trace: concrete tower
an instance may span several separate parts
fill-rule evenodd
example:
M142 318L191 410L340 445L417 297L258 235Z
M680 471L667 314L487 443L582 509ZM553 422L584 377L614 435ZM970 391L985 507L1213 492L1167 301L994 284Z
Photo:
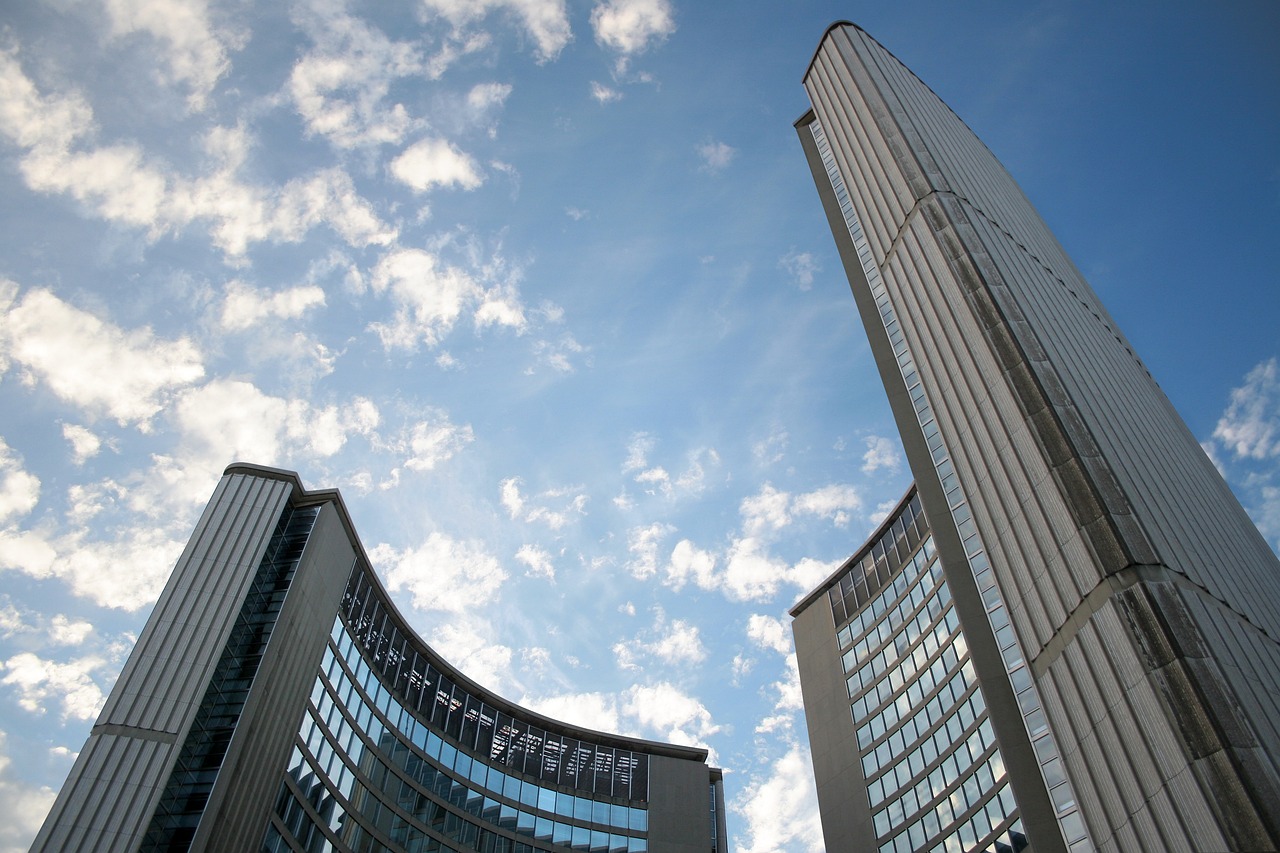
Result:
M1280 563L1116 325L1012 178L965 124L895 57L856 26L839 22L826 32L803 80L813 107L796 125L829 219L902 439L1030 841L1034 850L1273 850L1280 840ZM814 754L827 838L869 840L890 851L913 817L906 813L887 835L876 833L830 794L840 773L860 771L854 755L840 765ZM796 620L797 648L832 649L800 664L808 704L814 666L841 665L834 608ZM981 849L982 839L953 846L940 826L923 849ZM809 713L810 718L852 728L849 716Z

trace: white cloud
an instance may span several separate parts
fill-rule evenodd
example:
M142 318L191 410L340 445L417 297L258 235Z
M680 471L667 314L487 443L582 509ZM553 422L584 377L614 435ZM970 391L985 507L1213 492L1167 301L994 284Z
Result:
M491 599L493 591L509 577L500 562L486 551L482 543L457 540L434 531L419 546L400 550L384 543L369 550L370 559L386 578L390 591L406 590L410 594L413 606L423 610L437 610L458 613L486 605Z
M416 192L426 192L435 187L460 187L467 190L475 189L483 183L483 177L475 160L445 140L437 138L427 138L419 141L408 148L390 163L390 169L393 176Z
M227 52L242 45L246 37L215 26L210 19L208 3L203 0L104 0L110 23L110 35L119 38L138 33L150 34L162 47L162 57L168 73L157 71L163 82L180 82L190 86L189 105L196 109L203 108L208 95L230 67Z
M56 791L46 786L32 787L14 778L11 758L8 753L7 733L0 730L0 849L8 853L21 853L26 850L38 831L56 798Z
M786 578L789 567L786 562L769 554L766 543L757 538L747 536L735 540L729 547L726 557L726 566L721 583L721 588L730 599L737 601L763 601L771 599L777 592L782 582Z
M500 484L501 503L512 519L520 519L526 522L545 524L550 530L561 530L572 521L585 514L589 497L577 487L551 489L527 498L520 493L520 478L509 478Z
M697 153L702 162L701 170L714 173L721 171L731 163L736 153L736 149L720 141L711 141L697 146Z
M473 680L503 695L507 695L517 688L518 675L511 666L515 655L510 647L493 642L494 630L479 620L466 617L445 622L433 630L431 636L432 647L453 666Z
M537 45L540 62L555 59L571 39L572 35L564 0L423 0L423 7L442 16L456 27L461 28L475 23L494 10L501 10L517 17Z
M1280 368L1275 357L1255 366L1246 376L1244 385L1232 391L1229 406L1220 419L1214 431L1214 437L1237 457L1259 460L1280 455Z
M633 639L616 643L613 648L619 667L623 669L642 669L641 661L646 655L670 666L698 664L707 658L707 651L701 640L699 628L688 621L677 619L668 623L660 612L652 629Z
M497 123L494 117L514 89L510 84L491 82L475 85L467 94L463 111L468 122L473 125L485 126L487 134L490 138L497 138ZM507 171L504 164L503 171Z
M749 639L760 648L774 651L784 656L792 653L790 631L781 619L761 614L752 614L748 620L746 633Z
M624 474L647 467L648 454L652 452L656 444L656 440L646 432L636 432L632 437L627 447L627 456L623 463L622 470Z
M586 352L587 348L578 342L572 335L566 333L556 340L539 340L534 344L533 353L537 362L558 373L570 374L576 370L573 361L574 357Z
M667 0L607 0L596 5L592 10L591 21L596 40L601 44L624 55L641 53L651 46L662 41L676 30L671 3Z
M419 249L403 249L385 255L374 269L371 283L375 293L389 293L396 308L394 319L389 323L376 323L371 326L386 348L413 348L419 340L431 347L435 347L451 329L466 306L477 299L480 289L467 273L456 267L442 266L434 255Z
M675 531L672 526L659 522L655 522L646 526L632 528L628 533L628 549L631 556L626 565L631 574L638 579L643 580L653 576L657 571L657 554L660 541Z
M390 321L372 323L370 327L388 350L395 348L413 349L420 341L433 349L448 335L465 311L473 311L477 329L499 324L522 332L527 322L514 283L519 274L510 275L487 290L468 271L444 263L433 253L420 249L399 249L382 257L374 269L370 283L375 294L388 294L394 306L394 314ZM505 268L500 257L479 265L479 274L488 279L504 274Z
M790 275L794 283L802 290L806 291L811 288L816 273L822 270L811 252L799 252L793 249L779 260L779 266Z
M590 86L590 93L592 98L602 105L614 102L620 100L623 96L621 92L597 81L591 81Z
M895 474L900 468L902 460L899 443L893 439L872 435L864 438L867 449L863 456L863 462L862 471L867 474L871 474L878 470L884 469Z
M620 705L618 697L596 692L533 697L525 696L520 705L551 718L598 731L624 732L624 724L620 718Z
M779 428L775 428L773 432L764 439L756 442L752 445L753 455L761 466L768 466L781 461L785 456L785 452L789 444L789 436L787 432Z
M717 581L715 574L717 559L714 553L697 548L690 540L684 539L677 543L672 552L666 571L666 584L678 592L688 582L692 582L701 589L714 589Z
M412 43L391 41L384 33L332 4L315 2L293 6L294 16L316 45L300 57L291 71L288 86L289 93L310 134L323 136L338 148L400 143L408 132L422 123L412 119L402 103L385 104L392 82L427 72L418 48Z
M743 522L743 531L748 536L756 536L777 532L790 524L791 520L790 510L791 498L789 493L778 490L767 482L756 495L743 499L739 507Z
M720 460L718 452L713 448L708 447L695 450L689 454L686 468L678 477L674 484L676 488L688 494L695 495L701 494L706 488L707 467L715 468L719 466Z
M410 455L404 464L410 469L419 472L432 470L441 463L453 457L474 440L474 435L470 425L458 426L449 421L447 414L441 411L430 411L428 419L413 425L407 444Z
M893 510L897 505L898 501L894 498L880 503L875 508L868 516L868 518L872 526L878 526Z
M851 513L861 510L862 500L856 489L852 485L830 484L814 491L796 496L793 502L793 511L798 514L807 514L829 519L838 527L847 526Z
M599 730L689 745L707 747L707 740L722 730L703 703L668 682L658 682L650 685L635 685L616 695L593 692L522 698L521 704L539 713L577 725ZM709 761L716 764L714 753Z
M686 694L670 683L662 682L656 684L635 686L624 694L621 710L624 719L634 719L643 732L672 743L708 747L708 739L720 731L721 727L715 723L709 710L697 699Z
M239 281L228 282L222 308L220 321L223 328L230 331L241 331L269 318L296 319L304 315L308 310L325 304L325 291L317 285L303 285L275 292L267 292L255 289Z
M63 645L80 645L93 630L93 625L85 620L73 620L62 614L56 614L50 622L49 635L50 639L53 643Z
M234 259L243 256L251 242L298 242L314 227L325 223L352 246L385 245L393 240L396 232L381 222L368 202L357 194L350 176L336 167L293 179L278 189L247 184L235 177L247 147L242 131L215 128L205 141L215 166L209 174L193 178L173 173L162 166L148 163L141 148L131 143L73 151L73 144L86 141L94 132L92 112L77 94L43 97L23 73L13 52L0 51L0 132L26 150L18 166L29 188L37 192L69 195L105 221L146 229L149 240L198 222L207 226L212 243Z
M730 805L731 810L742 818L742 826L737 849L742 853L774 853L781 850L802 850L808 853L822 853L824 845L808 749L792 741L785 753L763 771L755 774Z
M133 423L146 430L151 418L167 404L175 390L202 377L205 371L197 348L187 339L159 340L148 327L127 331L72 306L45 289L33 289L0 317L0 351L24 368L28 382L41 381L53 394L93 415L106 414L123 425Z
M0 437L0 524L27 515L38 503L41 483L39 478L25 470L20 459L11 450L4 440Z
M514 519L520 515L524 506L524 500L520 493L520 479L512 477L502 481L500 488L501 503L508 512L510 517Z
M63 423L62 428L63 437L72 445L73 461L76 465L80 465L97 454L101 450L102 442L98 436L88 429L82 426Z
M16 689L18 705L30 713L43 715L49 711L47 704L52 702L63 720L71 719L90 720L95 718L105 702L105 694L90 675L102 666L107 662L101 657L91 656L64 663L43 659L30 652L23 652L9 658L0 667L5 674L0 683Z
M533 577L540 577L555 581L555 568L550 554L538 546L524 543L516 552L515 559L527 566L529 570L527 574Z

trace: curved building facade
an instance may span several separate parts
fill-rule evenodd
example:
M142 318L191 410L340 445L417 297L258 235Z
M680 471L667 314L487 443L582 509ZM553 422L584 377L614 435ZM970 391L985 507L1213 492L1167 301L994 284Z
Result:
M336 490L306 491L292 472L233 464L217 488L32 849L37 850L187 851L429 851L643 853L727 851L721 773L706 764L707 752L583 729L536 714L480 687L439 657L405 622L369 565Z
M916 490L912 488L872 537L836 573L792 609L796 646L826 842L830 849L877 849L882 853L974 851L1009 853L1028 847L1013 782L994 733L987 702L934 540Z
M951 109L893 55L853 23L837 22L823 36L803 78L811 107L795 124L898 428L1026 839L1037 852L1280 850L1280 562L1095 294L1004 166ZM884 762L921 733L862 743L861 694L838 698L835 686L815 692L833 663L805 671L805 646L817 663L863 641L839 633L859 597L826 614L810 600L795 621L824 827L829 849L877 844L883 850L898 816L856 818L904 787L897 767L892 792L879 790ZM909 849L935 849L918 782L933 746L908 768L903 820ZM977 851L992 843L976 825L941 849ZM878 691L884 683L873 657L849 663ZM887 751L853 773L845 771L869 746ZM923 693L932 678L921 669L904 676ZM822 755L822 738L843 738L837 757Z

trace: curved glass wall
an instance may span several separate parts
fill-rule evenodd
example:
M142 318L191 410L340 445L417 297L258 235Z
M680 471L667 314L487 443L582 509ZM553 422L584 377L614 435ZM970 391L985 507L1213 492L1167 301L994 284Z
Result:
M602 853L645 853L648 849L648 754L627 747L635 743L566 727L553 732L547 721L508 705L496 706L493 697L465 685L402 622L366 569L356 567L330 637L263 844L263 851L483 851L487 853L525 853L539 850Z
M1014 798L948 588L918 497L912 494L861 559L854 560L829 589L828 598L838 628L836 632L867 793L880 853L986 851L1006 853L1027 847Z

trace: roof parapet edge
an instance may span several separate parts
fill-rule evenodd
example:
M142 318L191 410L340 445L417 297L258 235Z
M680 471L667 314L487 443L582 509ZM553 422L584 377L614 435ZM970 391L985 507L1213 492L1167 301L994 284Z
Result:
M670 743L597 730L549 717L520 705L479 684L448 662L414 631L397 607L372 566L339 490L335 488L307 490L297 472L253 463L235 462L224 468L223 476L239 474L286 482L294 486L294 502L318 503L332 501L362 565L366 570L394 615L421 645L431 650L436 659L448 667L452 678L486 699L494 699L494 703L519 712L520 716L558 733L597 741L610 745L632 745L625 748L641 747L651 754L687 760L695 760L705 764L710 754L707 748Z

